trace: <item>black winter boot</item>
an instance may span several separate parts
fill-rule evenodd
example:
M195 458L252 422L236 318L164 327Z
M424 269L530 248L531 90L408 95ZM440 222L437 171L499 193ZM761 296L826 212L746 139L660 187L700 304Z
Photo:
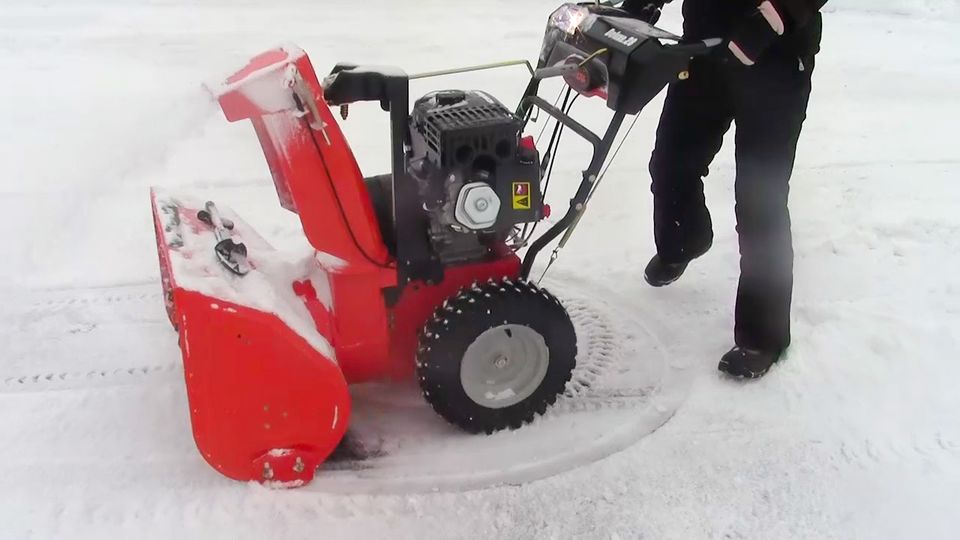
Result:
M722 357L718 369L730 375L743 378L756 379L763 377L781 357L783 351L768 351L739 347L735 347Z
M691 259L684 262L674 263L668 263L663 261L659 254L654 256L650 261L647 266L644 273L644 278L647 283L654 287L664 287L678 280L683 274L692 260L696 259L706 254L712 246L712 239L710 239L704 248L691 257Z
M689 261L680 263L666 263L662 261L659 255L655 255L648 264L644 273L644 278L648 284L654 287L663 287L672 283L679 279L685 271L689 264Z

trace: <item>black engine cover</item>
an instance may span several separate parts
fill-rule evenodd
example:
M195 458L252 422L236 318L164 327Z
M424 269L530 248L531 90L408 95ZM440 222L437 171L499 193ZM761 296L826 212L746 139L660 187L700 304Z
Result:
M444 262L469 260L484 257L494 242L502 242L515 225L537 221L543 217L539 157L532 145L520 145L520 137L524 122L496 99L481 91L445 90L428 94L416 102L410 115L412 176L418 181L423 205L430 217L430 236L435 250ZM462 223L457 216L459 194L465 186L475 186L479 183L490 185L499 201L499 211L494 222L479 227Z
M437 168L445 169L483 165L485 160L497 162L513 159L516 154L518 134L523 122L497 100L483 92L475 91L447 90L428 94L416 102L411 117L411 123L419 136L414 139L422 142L425 147L413 149L415 154L424 156Z

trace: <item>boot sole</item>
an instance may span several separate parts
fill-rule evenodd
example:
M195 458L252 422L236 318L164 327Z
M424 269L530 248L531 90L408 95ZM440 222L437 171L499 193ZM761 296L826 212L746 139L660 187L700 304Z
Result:
M726 361L721 359L717 369L735 378L754 380L759 379L766 375L771 370L773 366L777 364L783 359L784 353L781 353L773 362L770 366L763 370L756 372L747 369L737 370Z
M764 370L758 372L754 372L746 369L742 370L735 370L728 362L721 360L718 369L722 372L735 378L753 380L760 379L768 373L772 367L772 365Z
M677 281L682 277L686 270L689 263L684 268L677 276L670 280L666 281L658 281L656 282L652 281L646 273L644 273L644 279L648 285L657 288L665 287Z
M644 275L644 280L651 286L655 288L661 288L669 285L679 280L683 276L690 264L695 260L700 258L710 251L713 243L712 239L706 248L691 258L686 264L681 272L674 278L668 281L653 282L645 272Z

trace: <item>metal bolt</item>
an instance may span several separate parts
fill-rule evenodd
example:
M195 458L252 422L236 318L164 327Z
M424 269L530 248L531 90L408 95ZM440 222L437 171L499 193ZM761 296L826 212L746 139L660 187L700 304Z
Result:
M488 209L490 204L488 200L486 199L477 199L474 205L476 209L480 211L484 211Z
M305 465L301 457L297 457L295 463L293 467L294 472L298 473L302 473L305 469Z
M503 356L499 356L495 362L494 364L498 369L502 369L506 367L509 363L509 359L507 357Z
M689 79L690 75L689 71L685 70L680 72L678 76L679 80L684 81L688 79Z
M591 183L595 183L597 179L597 176L595 175L590 175L588 178L588 182Z

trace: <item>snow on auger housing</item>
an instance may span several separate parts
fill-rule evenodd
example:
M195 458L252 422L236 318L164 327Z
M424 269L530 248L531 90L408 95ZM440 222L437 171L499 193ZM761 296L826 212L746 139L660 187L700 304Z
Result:
M550 17L540 61L515 112L483 91L440 90L409 104L409 80L426 76L519 64L511 62L416 76L399 70L339 64L320 82L306 53L292 46L264 52L213 90L228 121L250 120L262 146L282 207L298 215L313 252L299 259L281 255L231 211L212 203L152 190L152 202L166 307L179 334L194 438L203 457L218 471L233 479L292 485L308 483L348 430L351 406L348 384L417 376L425 398L442 417L468 431L480 433L519 427L545 411L563 391L577 360L576 335L566 310L553 295L528 280L535 258L559 236L563 246L585 211L625 117L639 112L667 83L681 75L692 56L709 51L713 42L681 43L677 37L609 7L565 4ZM369 101L378 103L390 116L392 171L382 176L364 178L331 110ZM565 214L535 237L536 225L550 214L541 197L559 137L566 128L589 142L594 154ZM604 135L597 135L569 116L569 98L559 108L536 96L541 79L562 76L573 92L603 98L615 113ZM543 153L523 130L537 108L556 122L551 141Z

